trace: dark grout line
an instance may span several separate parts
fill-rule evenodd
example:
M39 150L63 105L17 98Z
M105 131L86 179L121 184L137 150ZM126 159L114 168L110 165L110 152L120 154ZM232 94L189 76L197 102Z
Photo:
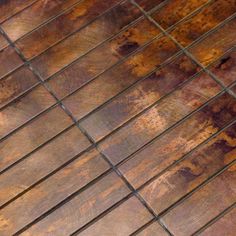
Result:
M230 127L236 123L236 117L235 119L227 124L222 128L210 136L205 140L203 141L195 147L190 150L190 151L185 154L180 158L161 171L161 172L157 174L143 184L138 187L139 191L141 190L149 184L157 179L165 173L173 168L183 161L187 159L193 153L200 148L205 145L220 134ZM120 163L122 164L118 164L119 168L124 162ZM126 159L125 163L126 162L131 159Z
M28 8L29 8L37 2L40 0L36 0L34 1L25 7L23 8L19 11L8 17L2 21L1 20L0 25L2 25L2 24L10 19L16 15L19 14Z
M153 224L155 223L159 224L154 217L153 219L152 219L148 222L140 227L135 231L131 234L128 236L135 236L142 232L147 228Z
M213 225L219 220L229 213L230 213L230 211L234 209L236 206L236 202L233 203L233 204L228 207L215 217L212 219L206 224L190 236L197 236L199 235L208 228Z
M68 34L59 40L55 42L49 46L41 52L38 54L26 60L28 61L32 61L36 58L39 57L44 54L48 51L53 47L61 43L70 37L74 35L94 22L105 15L112 10L112 9L125 2L127 0L122 0L118 2L118 3L111 7L106 10L94 18L90 20L90 21L79 27L79 28ZM27 35L19 39L14 42L15 44L22 39L27 36ZM33 32L38 30L41 26L37 28L36 28L31 32L29 34L33 33ZM76 3L76 5L81 3L83 0L78 3ZM46 25L48 24L44 24L42 26ZM46 23L51 23L49 22L48 22Z
M54 15L55 16L50 17L44 21L42 22L33 29L21 36L17 39L14 41L12 42L16 43L20 40L26 37L32 33L36 31L42 27L48 24L56 19L62 15L68 12L78 5L85 0L78 0L78 1L67 8L63 10L58 14Z
M53 208L54 210L51 209L47 212L49 213L46 213L40 216L40 217L41 218L36 221L31 222L30 224L24 227L24 232L27 229L41 220L46 217L53 211L58 208L63 206L64 203L70 200L75 197L76 197L76 193L75 196L73 193L73 197L72 197L69 199L67 199L67 198L62 201L62 202L57 204L56 209L54 206ZM96 148L97 144L93 144L91 148L90 146L89 149L92 148ZM87 186L88 189L90 186L90 184L85 185ZM98 149L98 151L102 156L102 154ZM77 157L75 158L73 158L75 159L71 161L73 161L77 158L79 158ZM94 222L94 218L93 220L90 222ZM109 211L110 207L109 209L105 212ZM23 232L23 231L19 231L19 232ZM210 136L209 140L211 138ZM133 196L133 195L134 194L130 195ZM114 208L112 207L111 207L112 209ZM85 149L84 152L86 151ZM35 186L37 185L36 183ZM135 190L138 191L140 190ZM206 142L205 140L204 142Z

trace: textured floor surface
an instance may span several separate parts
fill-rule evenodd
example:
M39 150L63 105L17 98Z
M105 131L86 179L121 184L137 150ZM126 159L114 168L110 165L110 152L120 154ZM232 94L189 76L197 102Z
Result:
M65 236L70 235L93 236L125 236L129 235L148 236L236 236L236 226L236 36L236 0L138 0L132 1L106 0L0 0L0 236L22 235L27 236Z

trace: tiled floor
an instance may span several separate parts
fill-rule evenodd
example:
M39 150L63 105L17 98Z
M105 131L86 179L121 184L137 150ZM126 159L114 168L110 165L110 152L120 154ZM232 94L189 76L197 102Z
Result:
M27 236L65 236L70 235L93 236L125 236L129 235L150 236L188 236L192 235L211 236L236 236L236 40L236 0L138 0L134 1L106 0L5 0L0 2L0 236L22 235Z

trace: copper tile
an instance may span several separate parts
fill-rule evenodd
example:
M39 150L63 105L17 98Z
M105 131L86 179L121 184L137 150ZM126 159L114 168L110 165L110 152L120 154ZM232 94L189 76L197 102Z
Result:
M66 11L66 12L50 22L17 41L16 44L19 49L20 49L27 59L31 58L38 55L52 45L56 43L85 26L85 25L93 20L108 9L114 7L121 0L100 1L102 0L89 0L85 1L81 1L74 7L70 11ZM128 8L129 7L127 4L123 4ZM98 23L96 27L101 27ZM122 8L120 5L118 8Z
M192 81L181 89L177 90L168 97L148 110L140 116L133 120L129 123L100 143L99 148L113 163L118 163L150 141L155 137L196 109L202 105L219 92L219 86L210 78L206 76Z
M80 153L86 148L90 146L90 142L88 140L81 132L77 127L73 127L59 136L54 139L50 142L29 156L24 160L20 163L1 175L0 178L0 206L6 203L46 176L73 158ZM94 159L96 159L95 156L94 154Z
M45 218L37 224L33 226L23 233L22 235L26 236L31 235L36 235L41 236L49 233L55 236L60 235L68 235L80 228L100 214L117 202L129 194L129 191L125 185L116 175L112 173L105 177L95 184L81 193L61 207L57 209L54 213Z
M143 230L141 232L137 233L137 236L167 236L169 235L158 223L154 222Z
M235 171L236 163L220 175L205 186L181 204L179 205L162 218L164 223L171 231L175 235L190 235L203 226L211 220L228 207L234 203L236 199L235 196L236 173Z

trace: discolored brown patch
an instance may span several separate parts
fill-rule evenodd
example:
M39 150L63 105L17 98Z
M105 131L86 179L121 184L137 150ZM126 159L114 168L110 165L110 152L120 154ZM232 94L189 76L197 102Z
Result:
M224 1L220 0L216 0L204 8L196 15L188 19L176 27L170 34L181 44L185 47L187 46L197 39L202 35L212 29L230 16L236 11L236 4L235 0L230 0Z
M116 37L103 44L86 55L79 59L73 64L57 75L52 78L48 83L49 85L59 98L61 98L78 89L83 85L113 65L126 56L127 56L137 48L142 46L161 32L146 19L142 19L135 24L131 26L126 30L117 35ZM131 43L136 47L131 47L127 50L124 49ZM116 15L121 24L123 18L119 19L119 11Z
M234 47L236 42L236 30L235 32L236 24L236 20L234 17L233 19L219 28L215 31L210 34L199 42L193 45L193 46L189 51L193 54L195 58L205 66L206 66L215 61L220 57L224 55L227 51Z
M182 55L169 64L159 69L153 73L147 78L139 83L135 86L127 91L117 98L103 107L99 110L93 113L80 123L83 127L93 139L98 140L102 138L121 125L151 105L163 96L171 91L195 74L199 70L198 66L185 56Z
M63 14L58 17L47 24L39 28L30 34L24 37L17 41L16 45L23 53L27 59L29 59L36 56L45 50L52 45L62 40L73 33L74 33L103 13L107 10L117 5L121 1L117 0L104 1L94 0L86 0L79 3L69 11L67 11ZM109 26L114 22L103 20L104 26L102 26L100 19L96 21L101 23L95 23L100 30L104 27L108 28L107 34L109 30ZM122 15L122 6L128 9L127 10L132 8L130 4L124 3L126 4L119 5L113 9L107 15L111 14L116 8ZM133 10L133 15L137 11ZM113 20L115 21L115 16ZM79 2L78 0L75 2ZM124 17L124 13L122 16Z

